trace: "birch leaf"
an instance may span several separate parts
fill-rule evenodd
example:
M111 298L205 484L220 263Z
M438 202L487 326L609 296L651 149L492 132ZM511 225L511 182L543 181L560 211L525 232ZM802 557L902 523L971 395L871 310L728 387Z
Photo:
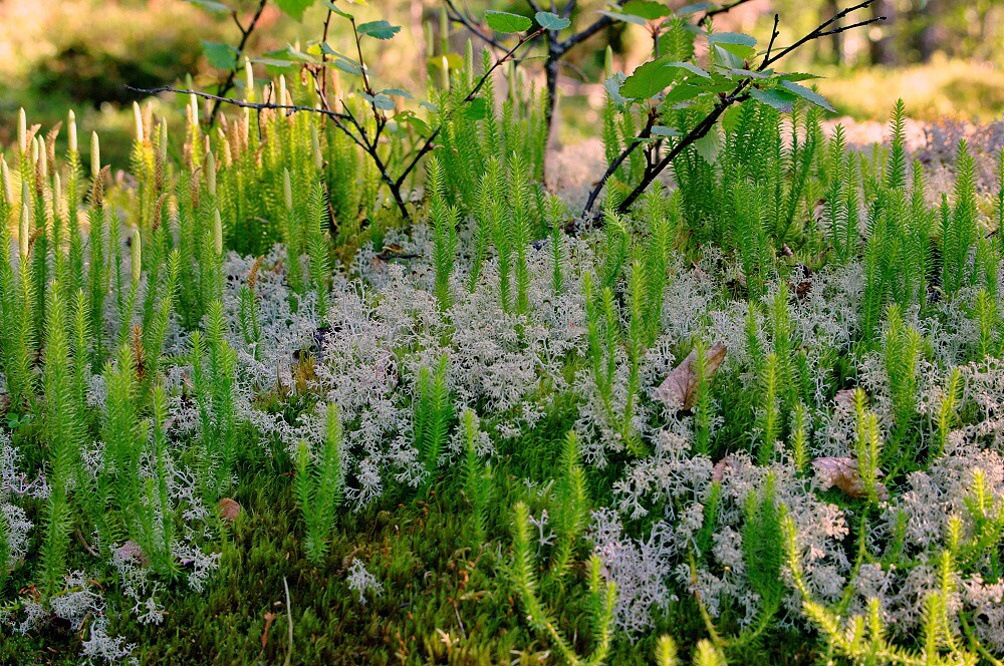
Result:
M696 398L696 392L698 381L695 363L696 359L696 349L688 355L667 377L657 389L653 392L653 396L661 401L671 409L689 410L693 408ZM705 367L709 378L719 368L727 353L727 348L721 344L717 344L705 353Z
M818 477L826 488L835 486L851 498L859 499L868 497L868 491L860 474L857 460L847 457L822 457L813 461L812 465ZM880 483L875 483L875 494L880 501L888 498L888 490ZM882 475L881 469L876 474Z

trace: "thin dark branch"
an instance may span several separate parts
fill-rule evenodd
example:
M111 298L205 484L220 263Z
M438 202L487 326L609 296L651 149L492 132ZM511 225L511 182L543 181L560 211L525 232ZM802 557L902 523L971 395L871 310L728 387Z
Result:
M327 88L329 77L327 68L328 56L327 49L324 48L327 42L331 20L333 16L333 9L329 8L324 21L321 43L321 65L318 67L307 68L314 82L315 91L318 95L322 108L331 111L327 93Z
M602 191L607 181L638 146L646 139L651 136L651 131L658 117L657 113L651 113L646 125L635 139L612 161L610 163L590 194L583 212L584 217L590 211L595 203L597 198Z
M697 26L702 27L711 19L715 16L728 12L735 8L747 3L752 0L733 0L733 2L711 9L706 10L697 22Z
M400 183L391 176L388 168L379 154L379 138L377 133L371 142L365 128L355 117L343 102L348 122L357 129L361 138L357 137L345 127L339 125L343 132L355 141L358 146L370 156L381 176L381 180L387 185L391 192L393 198L402 215L403 219L409 222L411 221L411 215L401 193Z
M254 32L262 15L268 0L260 0L256 11L247 27L243 27L238 18L236 11L231 16L241 32L241 39L236 50L234 64L228 73L226 79L217 91L217 95L224 98L233 88L236 75L241 65L241 59L251 36ZM223 101L216 100L214 104L208 120L209 127L213 127Z
M349 119L347 115L333 111L311 106L289 105L268 102L256 103L221 96L194 90L182 89L171 86L163 86L149 89L126 86L127 90L148 95L152 95L165 92L194 95L203 98L216 101L222 104L227 104L242 108L247 108L260 111L265 110L278 110L290 113L303 112L316 113L343 121Z
M822 37L838 34L849 30L854 29L872 24L886 20L886 16L881 16L872 18L845 26L841 26L833 29L822 32L819 36Z
M328 105L327 98L327 91L328 73L326 67L328 56L327 49L323 47L327 44L330 23L333 15L333 10L329 8L325 18L321 43L321 81L317 88L322 100L322 104L326 109ZM317 84L315 74L315 86Z
M707 135L727 108L735 103L745 101L750 95L740 93L752 79L746 79L729 95L719 101L711 112L670 150L665 157L652 167L647 169L641 181L623 201L618 205L617 212L622 214L627 212L640 195L645 191L664 169L670 165L673 161L686 148Z
M604 15L581 31L573 35L558 45L561 55L577 45L585 41L597 33L610 26L615 22L611 17Z
M770 60L771 54L777 38L779 35L779 14L775 13L773 23L772 34L766 50L764 61L760 67L761 71L766 68L767 64Z
M357 55L359 59L361 77L364 85L364 89L367 94L373 95L373 91L370 84L361 49L361 39L357 29L354 17L349 19L352 26L354 39L357 50Z
M423 156L429 152L433 148L435 140L441 132L441 126L435 129L429 136L417 152L409 164L402 172L396 181L399 185L403 183L407 177L414 169Z
M367 134L365 130L357 120L349 107L343 101L342 104L346 118L357 130L364 141L368 143Z
M309 68L308 70L314 83L314 88L318 96L322 109L331 111L330 106L328 101L322 90L325 81L319 79L319 75L323 77L327 75L327 70L323 66L318 68Z
M518 43L495 61L492 66L485 71L472 89L461 102L465 104L472 101L480 90L490 78L496 69L509 60L522 45L531 41L541 34L544 30L540 29L519 39ZM442 131L441 123L430 135L398 178L396 182L399 186L414 169L423 156L433 148L435 140Z
M452 0L444 0L448 11L447 15L449 19L462 24L466 29L474 34L480 39L495 48L501 51L506 51L505 47L499 42L490 36L471 20L458 10Z
M782 49L775 55L765 60L764 68L776 62L808 42L822 37L861 27L885 20L883 16L873 18L850 25L838 27L832 30L825 30L831 25L839 21L847 15L871 5L876 0L865 0L860 3L842 10L794 43Z
M879 22L884 21L886 17L880 16L845 26L842 26L831 30L818 32L809 39L803 38L791 45L783 49L776 55L767 60L768 65L773 64L809 41L820 38L844 32L869 25Z
M497 59L489 69L485 72L471 91L462 101L465 103L472 101L476 95L487 81L493 72L500 66L512 58L515 53L520 47L536 38L545 31L541 28L534 32L520 38L516 45L511 48L502 56Z
M355 18L350 16L349 20L351 24L358 57L359 67L362 77L364 92L370 96L370 104L374 117L378 119L382 117L382 113L377 108L374 99L374 92L370 84L368 75L361 48L361 38L357 29ZM378 121L376 133L378 136L381 128ZM375 137L374 143L377 141ZM363 131L360 126L360 131Z

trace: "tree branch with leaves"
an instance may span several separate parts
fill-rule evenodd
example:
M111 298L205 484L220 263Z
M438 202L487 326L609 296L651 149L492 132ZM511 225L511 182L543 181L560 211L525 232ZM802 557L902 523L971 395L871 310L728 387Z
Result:
M564 38L560 38L560 33L572 25L571 17L577 8L576 0L569 0L562 9L552 8L552 12L543 12L536 0L526 0L529 9L535 13L535 21L543 30L546 53L543 67L545 75L545 87L548 99L546 122L548 138L552 133L554 115L558 102L558 82L561 66L569 53L599 33L621 22L643 26L651 33L654 46L658 51L658 40L667 20L674 16L689 15L674 11L660 3L643 0L629 0L616 10L599 10L600 16L581 29ZM461 24L469 31L490 46L497 49L502 47L491 35L489 31L466 12L460 10L453 0L444 0L444 5L449 19ZM735 0L723 5L709 5L699 16L696 25L701 28L712 18L749 2L751 0ZM693 5L693 13L700 12L700 5ZM559 16L556 21L552 16Z
M776 48L780 17L775 13L772 34L765 52L757 53L755 37L739 33L701 33L709 45L709 68L704 70L692 61L676 61L673 54L663 55L638 67L631 75L608 82L608 93L623 113L631 113L634 108L641 107L646 118L644 127L609 164L608 168L590 193L582 213L582 219L591 219L594 207L609 180L625 160L640 147L647 146L645 169L639 181L616 207L617 213L626 213L636 201L680 154L707 137L724 113L732 106L751 98L784 112L791 112L799 99L832 111L832 106L819 94L798 82L815 77L805 74L775 72L772 66L805 44L835 34L869 25L884 19L876 17L834 27L842 19L872 4L873 0L866 0L836 14L787 47ZM711 107L697 123L686 132L659 124L671 109L705 103L713 99ZM664 156L659 154L665 137L672 143ZM758 55L764 56L758 65L754 65Z
M410 124L427 129L403 164L395 166L383 151L385 133L391 120L415 120L414 112L398 112L394 98L413 98L409 92L395 88L378 90L366 62L363 45L367 38L386 41L394 38L401 28L383 20L359 23L354 15L340 8L330 0L320 0L327 10L322 27L321 39L310 46L317 55L300 51L291 46L249 61L276 67L302 68L310 74L315 84L316 102L314 106L293 103L287 99L269 100L261 103L227 97L227 93L233 89L237 68L231 70L217 94L168 86L135 91L150 94L168 92L192 95L213 101L213 118L221 104L258 111L273 110L288 113L316 113L322 115L353 142L373 163L403 219L412 221L404 189L405 183L428 153L435 148L435 141L449 117L441 118L441 124L430 129L423 121ZM499 34L517 34L516 43L506 48L500 41L492 40L504 51L482 73L462 100L462 104L473 103L486 83L502 65L514 60L521 49L546 32L545 25L532 31L533 23L523 16L502 12L486 12L486 19L491 29ZM342 96L336 101L341 108L333 108L327 92L328 70L332 67L359 78L362 83L354 93L365 101L369 113L361 117ZM340 53L327 44L331 21L336 15L351 24L354 57ZM267 0L262 0L258 10L246 28L241 26L242 40L236 49L222 45L235 58L243 54L249 37L256 25ZM298 20L314 0L277 0L278 7ZM553 28L568 22L557 15L541 12L538 18ZM226 5L200 0L211 11L227 10Z

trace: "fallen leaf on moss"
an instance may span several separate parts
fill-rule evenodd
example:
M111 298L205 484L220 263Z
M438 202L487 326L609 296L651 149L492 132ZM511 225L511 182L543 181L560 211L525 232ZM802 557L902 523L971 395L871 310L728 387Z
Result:
M148 565L148 560L140 545L135 540L129 539L122 544L115 552L121 560L143 566Z
M239 503L231 498L222 498L218 504L218 509L220 517L224 522L229 523L233 522L240 515L242 508Z
M834 401L837 406L841 406L853 410L855 406L855 401L856 389L844 389L838 391L834 397Z
M860 474L857 460L847 457L822 457L813 461L812 465L825 488L835 486L851 498L863 498L869 495ZM875 488L876 497L880 500L888 499L888 492L884 485L876 481ZM877 470L877 477L883 474L881 470Z
M724 479L725 471L730 468L734 468L734 461L732 455L726 455L714 465L711 478L712 482L720 482Z
M698 381L695 363L696 359L696 350L690 353L668 376L657 389L653 392L653 396L672 409L689 410L693 408L696 398L696 392ZM726 345L717 344L705 353L705 366L708 377L713 375L725 358L727 351Z

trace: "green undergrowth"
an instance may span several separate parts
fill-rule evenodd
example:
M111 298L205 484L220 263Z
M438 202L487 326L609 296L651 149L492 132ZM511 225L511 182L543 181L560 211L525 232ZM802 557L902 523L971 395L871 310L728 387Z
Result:
M298 532L294 500L284 479L294 470L271 459L246 460L257 471L233 495L246 511L220 534L220 570L202 596L181 595L164 599L164 624L139 631L128 621L111 628L140 647L132 654L142 663L262 664L283 662L290 653L293 663L370 664L498 664L502 663L549 664L549 646L523 625L516 591L499 577L499 553L508 558L508 516L492 516L485 540L475 549L466 537L468 505L443 498L459 495L460 488L438 483L425 499L386 504L337 519L329 555L317 566L308 563ZM514 441L514 448L540 452L537 460L506 459L504 466L514 474L547 470L549 458L561 447L563 424L559 416L528 437ZM34 640L9 641L3 663L32 664L50 660L52 651L73 651L76 633L56 630ZM363 558L385 588L362 604L344 582L350 560ZM656 643L656 634L639 641L620 638L611 649L610 664L649 664ZM701 631L693 604L678 604L658 620L657 627L680 635ZM510 474L496 480L494 491L504 505L527 497L523 477L545 484L550 478L541 473L518 478ZM784 645L782 664L810 663L815 651L794 633L774 637ZM569 620L582 612L576 599L557 596L553 602L564 610L563 631L571 635L587 628ZM742 664L779 663L776 657L752 649L742 656ZM293 621L292 644L288 637L286 584Z
M11 249L0 270L0 657L13 662L644 664L992 664L1004 650L1004 442L1003 153L989 188L969 144L958 142L948 187L928 181L931 168L907 151L905 105L892 109L887 145L865 154L849 148L843 129L823 132L823 100L795 75L738 67L757 52L750 36L704 31L654 3L628 4L629 17L651 22L667 51L629 76L610 71L602 130L609 176L582 210L542 185L547 99L521 80L512 60L468 47L426 92L434 104L392 115L369 78L327 114L317 81L279 78L262 90L248 61L241 99L209 130L198 93L190 93L182 137L149 107L135 106L131 180L111 181L94 134L89 170L82 163L74 116L67 117L67 152L22 113L14 142L0 157L0 246ZM543 11L536 17L489 13L486 22L521 47L546 30L552 39L571 22ZM350 22L357 46L394 36L394 25ZM715 47L705 70L692 63L698 38Z
M438 154L428 166L428 225L404 231L385 208L383 229L331 211L368 182L333 191L329 160L348 160L336 134L321 138L311 118L269 116L257 157L242 152L247 116L221 135L222 169L211 150L198 165L191 149L210 141L193 122L177 166L166 158L167 132L136 107L138 188L106 191L99 162L84 201L77 154L47 182L41 142L26 129L14 170L4 165L4 214L13 218L15 182L22 183L15 258L0 270L3 362L8 393L4 434L5 659L17 663L89 657L194 663L549 663L645 663L672 650L699 663L815 663L831 654L911 656L873 615L860 644L844 638L843 614L863 603L854 588L860 572L941 569L926 595L922 627L934 653L970 655L957 632L982 649L962 610L959 630L947 630L957 575L974 586L997 584L1003 533L995 454L960 451L971 423L978 443L994 409L995 363L1004 343L998 284L999 244L978 230L1004 215L1004 198L977 192L967 146L960 144L954 191L930 205L919 164L908 174L902 104L893 111L890 148L868 157L847 151L840 132L826 139L812 110L796 112L797 143L783 145L781 116L766 105L749 105L727 120L714 162L694 148L675 164L679 190L650 190L632 217L605 211L602 227L574 237L563 230L564 203L532 183L518 154L488 160L472 185L444 179ZM943 537L924 543L907 530L923 509L916 504L930 474L956 490ZM456 159L479 143L444 144ZM823 603L815 590L842 583ZM116 209L137 223L122 231Z
M307 560L288 477L295 471L278 450L240 460L237 472L244 481L232 494L244 509L238 519L220 529L220 569L202 595L171 595L164 599L163 624L140 630L130 620L112 624L112 629L138 646L133 655L142 663L258 664L283 662L290 653L293 663L369 664L426 663L495 664L516 660L520 664L549 664L547 645L522 625L516 590L498 574L510 555L508 514L489 515L478 546L471 545L469 503L457 478L438 478L422 499L391 496L363 512L342 514L336 521L330 551L319 564ZM525 482L548 483L554 458L560 454L571 412L560 406L530 433L511 442L511 452L499 452L505 473L494 476L491 493L499 507L532 500ZM38 638L4 639L2 657L9 664L64 663L49 654L73 650L79 634L57 626ZM364 559L384 587L377 594L367 593L364 605L344 581L352 558ZM610 658L613 663L646 664L655 646L655 635L640 641L621 639L615 642ZM690 604L679 604L657 622L666 631L693 624L696 609ZM583 611L573 595L554 598L565 614L562 630L574 635L587 628L569 620ZM593 493L608 487L609 480L590 475L588 486ZM771 663L777 660L749 653L747 663ZM131 601L108 594L109 605ZM287 604L294 621L290 643ZM249 442L248 451L258 451L258 445Z

